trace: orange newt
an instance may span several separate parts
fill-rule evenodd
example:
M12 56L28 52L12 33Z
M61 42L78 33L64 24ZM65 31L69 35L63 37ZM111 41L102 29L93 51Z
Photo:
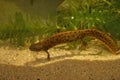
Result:
M88 36L93 37L97 39L105 46L114 54L117 54L118 47L117 46L111 37L103 32L99 30L95 29L87 29L83 30L77 30L62 32L55 34L47 38L41 42L35 43L37 44L32 44L29 49L32 51L45 51L47 54L47 59L50 60L50 55L48 51L48 49L49 49L59 44L70 42L75 41L79 39L83 40L84 38L84 37Z

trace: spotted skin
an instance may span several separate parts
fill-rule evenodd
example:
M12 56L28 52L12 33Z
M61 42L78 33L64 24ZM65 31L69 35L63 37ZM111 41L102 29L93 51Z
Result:
M116 53L118 49L118 48L117 46L110 36L99 30L95 29L88 29L84 30L77 30L62 32L55 34L47 38L41 42L39 42L35 44L31 45L29 49L32 51L44 51L48 54L47 58L49 59L47 60L50 60L50 56L48 50L49 49L59 44L70 42L75 41L79 39L83 40L84 38L84 37L88 36L93 37L97 39L105 46L114 54L118 54Z

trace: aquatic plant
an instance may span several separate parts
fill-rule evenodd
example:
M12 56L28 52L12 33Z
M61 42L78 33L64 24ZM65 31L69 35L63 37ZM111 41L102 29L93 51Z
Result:
M64 0L66 1L59 7L58 14L58 25L59 25L63 28L65 29L63 30L74 30L81 29L94 28L98 28L107 33L112 34L110 35L114 38L118 38L117 35L120 34L120 24L119 26L120 20L119 21L120 15L120 3L119 5L120 1L118 0L70 0L72 1L68 0ZM117 30L117 34L115 31L113 30Z
M120 15L120 1L118 0L65 0L64 3L59 6L57 13L56 20L54 20L54 22L51 21L50 16L48 16L48 21L46 18L46 23L45 21L43 25L42 22L40 18L30 19L32 18L25 18L28 16L24 14L19 12L16 13L15 18L14 20L11 20L11 22L7 24L0 24L0 39L4 41L6 41L6 40L15 45L20 46L25 46L26 44L26 42L31 44L35 42L37 36L37 40L41 40L46 37L59 32L73 30L93 28L97 28L103 31L107 34L109 33L115 41L116 40L120 39L120 19L119 21ZM78 44L73 43L71 46L71 44L68 46L74 47ZM87 41L89 41L89 38L87 38ZM53 24L51 23L55 23Z
M55 26L52 25L54 24L49 24L47 21L46 24L42 24L42 20L41 22L39 18L31 20L31 18L29 21L29 17L26 21L25 19L26 15L24 15L24 14L20 12L16 12L15 17L16 18L12 21L11 19L10 23L6 24L0 24L0 40L7 41L11 43L11 45L13 44L15 46L20 46L18 47L22 46L22 47L26 45L26 43L30 43L29 44L36 42L38 40L42 40L42 38L43 38L50 35L51 34L56 32L57 30L56 31L57 27ZM37 37L39 38L36 38Z

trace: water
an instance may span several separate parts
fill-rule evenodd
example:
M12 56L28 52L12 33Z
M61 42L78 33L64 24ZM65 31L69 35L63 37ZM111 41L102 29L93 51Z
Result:
M120 12L119 8L120 8L119 0L113 1L115 0L107 0L109 1L103 0L63 0L0 0L0 80L62 80L60 79L67 80L119 80L120 68L119 64L120 60L119 50L120 44L119 46L120 36ZM51 60L47 61L47 59L49 53L50 59ZM33 45L37 43L37 46ZM30 49L30 44L32 46ZM37 53L36 51L37 48Z

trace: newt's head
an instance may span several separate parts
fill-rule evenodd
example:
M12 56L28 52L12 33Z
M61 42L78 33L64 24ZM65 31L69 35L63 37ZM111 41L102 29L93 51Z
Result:
M41 43L39 42L40 43L33 44L28 48L32 51L42 51L43 49L43 47Z

